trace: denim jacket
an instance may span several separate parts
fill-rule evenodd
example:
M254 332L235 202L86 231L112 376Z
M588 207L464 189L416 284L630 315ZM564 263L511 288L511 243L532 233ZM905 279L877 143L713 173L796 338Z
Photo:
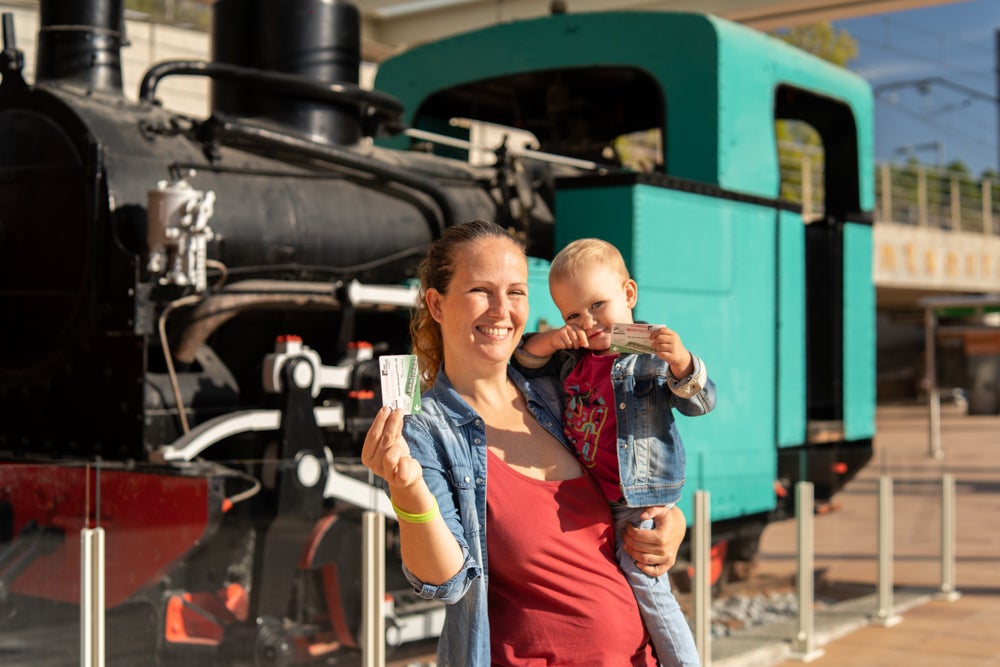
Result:
M617 418L618 460L623 503L632 507L675 504L679 499L685 479L685 452L673 413L673 408L687 416L699 416L710 412L716 405L716 390L701 359L693 354L694 370L689 377L679 380L674 378L667 363L652 354L621 354L611 369ZM513 357L517 366L527 377L557 376L560 387L586 350L560 350L539 368L531 369L532 361L543 359L528 354L520 347Z
M422 413L405 417L403 434L413 456L423 466L423 476L430 490L437 499L442 516L461 547L465 557L464 567L453 577L439 586L422 582L404 566L404 573L421 598L442 600L446 605L446 617L438 645L438 665L462 667L488 666L490 662L490 639L487 602L486 503L486 432L483 420L456 392L442 369L438 374L435 383L422 397ZM560 389L552 378L540 377L529 381L510 366L507 374L522 392L529 410L542 426L565 445L560 420Z

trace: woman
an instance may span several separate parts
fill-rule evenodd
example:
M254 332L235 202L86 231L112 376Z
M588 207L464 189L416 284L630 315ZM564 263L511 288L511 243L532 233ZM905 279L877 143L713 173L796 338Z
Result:
M523 248L497 224L476 221L449 228L430 250L420 268L421 300L411 327L415 351L430 389L422 393L422 413L404 418L400 411L381 410L368 431L362 461L385 481L398 516L404 571L421 596L449 603L438 650L438 665L656 665L634 598L614 559L612 520L601 491L564 444L559 415L558 388L550 378L527 381L507 364L524 330L528 314L527 263ZM633 530L625 537L626 549L649 574L660 575L668 569L685 528L677 510L652 509L649 514L661 525L654 531Z

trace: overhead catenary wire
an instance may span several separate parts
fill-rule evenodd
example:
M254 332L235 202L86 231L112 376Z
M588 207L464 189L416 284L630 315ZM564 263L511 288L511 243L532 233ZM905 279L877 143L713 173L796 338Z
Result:
M900 105L887 106L887 110L893 110L914 120L928 125L934 129L947 135L953 139L961 142L967 147L972 149L992 151L990 155L995 155L1000 147L995 139L991 140L982 134L974 135L952 126L943 125L926 116Z
M910 64L916 61L932 66L935 72L945 71L954 75L981 77L991 82L993 76L992 51L992 36L982 40L957 40L954 36L946 35L902 21L895 17L886 16L878 18L886 27L887 34L894 24L903 26L908 32L929 35L937 39L947 40L947 46L959 45L970 54L975 53L982 58L982 69L973 68L957 62L940 53L936 54L929 53L929 49L917 50L906 48L897 43L907 40L902 36L898 39L889 34L879 37L847 28L851 38L860 44L865 44L884 51L904 56ZM924 46L927 42L927 38L920 38L919 43ZM983 44L990 47L984 51Z

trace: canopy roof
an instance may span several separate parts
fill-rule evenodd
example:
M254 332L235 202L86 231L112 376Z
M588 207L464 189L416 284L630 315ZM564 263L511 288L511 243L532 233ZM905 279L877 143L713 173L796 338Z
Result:
M926 6L945 4L959 0L782 0L353 0L362 12L366 52L375 60L417 44L499 23L549 14L557 5L572 13L603 11L638 10L692 11L708 13L765 31L820 21L892 12Z

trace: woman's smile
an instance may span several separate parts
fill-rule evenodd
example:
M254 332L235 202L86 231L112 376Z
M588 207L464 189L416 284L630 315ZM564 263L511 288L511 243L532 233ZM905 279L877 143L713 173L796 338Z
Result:
M491 337L501 339L506 337L513 331L513 327L485 326L478 326L477 329L486 335Z

